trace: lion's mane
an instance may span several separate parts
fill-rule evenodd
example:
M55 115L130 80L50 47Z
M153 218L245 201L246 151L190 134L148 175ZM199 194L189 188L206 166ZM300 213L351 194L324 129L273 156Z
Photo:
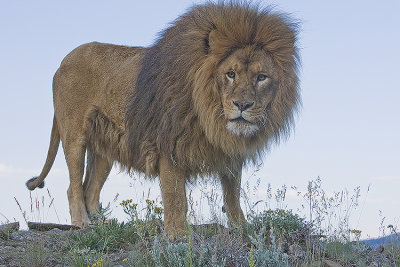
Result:
M145 50L140 71L137 78L136 91L128 100L126 118L126 139L129 162L146 166L147 175L153 176L158 174L157 162L160 157L165 157L175 164L187 170L189 176L214 173L232 165L239 165L257 159L269 145L288 135L294 123L294 115L300 103L297 72L299 61L296 44L297 24L284 15L247 4L230 3L230 4L211 4L195 7L179 18L167 29L163 32L153 46ZM265 127L249 138L234 135L226 130L226 125L222 122L221 115L222 103L215 75L218 64L235 50L250 46L263 49L270 54L279 74L278 89L268 109L267 121ZM218 36L213 42L213 50L210 49L209 36L212 31L216 31Z

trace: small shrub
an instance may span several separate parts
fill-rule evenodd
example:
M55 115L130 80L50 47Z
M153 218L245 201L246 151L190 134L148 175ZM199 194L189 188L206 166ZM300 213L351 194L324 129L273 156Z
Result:
M26 266L39 267L46 266L46 259L47 253L43 244L39 242L34 244L32 245L34 246L28 246L26 249L24 254L22 258L22 266Z
M157 266L162 266L181 267L188 266L188 256L187 258L188 244L186 243L175 243L177 244L166 242L163 244L159 242L158 238L155 238L153 246L153 259Z
M275 236L272 229L268 232L265 226L257 233L255 233L255 236L250 236L251 241L254 246L253 253L252 251L253 257L252 264L256 266L268 266L281 267L285 267L289 266L288 255L282 252L280 248L277 245L275 241ZM268 247L268 236L271 240L271 243Z
M275 209L277 210L268 210L256 215L250 215L250 222L248 226L247 233L258 232L264 228L267 232L272 229L277 237L285 240L291 243L294 239L298 239L299 235L303 235L308 234L312 230L310 226L306 224L303 218L296 214L293 214L291 210Z
M128 224L132 227L131 232L139 238L145 243L146 238L154 236L162 232L163 226L162 216L163 212L163 209L160 205L163 203L161 201L159 206L154 200L146 200L145 214L143 220L141 217L138 210L138 205L131 200L122 201L120 205L122 206L124 211L130 218L130 220Z
M362 242L358 241L348 242L344 243L340 241L333 241L328 243L324 245L325 255L328 257L334 259L339 262L346 265L357 266L367 266L369 261L371 261L373 256L370 253L371 249Z
M155 264L154 266L171 266L176 267L185 266L207 267L211 266L216 267L221 267L225 266L226 259L223 256L219 255L217 245L211 242L209 243L204 243L195 249L194 250L191 246L195 244L192 244L184 242L173 243L168 240L169 239L156 237L153 244L152 251L152 258Z
M385 250L388 254L392 260L396 265L396 266L400 266L400 246L397 244L390 244L385 246Z
M349 263L354 259L354 255L353 247L351 243L343 243L338 241L336 242L330 242L325 245L325 250L327 254L329 257L341 261L339 262Z
M67 259L68 266L81 267L105 267L112 266L112 264L106 259L104 259L104 257L103 253L91 250L87 248L79 250L80 249L75 249L70 252L70 255Z
M87 248L99 252L106 253L121 248L128 248L139 241L144 244L148 241L146 240L162 232L162 222L161 217L162 213L162 209L155 204L154 201L147 200L145 219L140 219L137 210L137 205L133 204L131 200L121 202L125 212L131 217L131 221L119 223L116 219L107 220L109 213L109 206L103 209L100 205L98 214L92 215L98 223L89 231L84 233L78 232L71 236L71 241L67 244L71 248L83 249Z
M71 237L71 241L67 244L71 247L75 247L79 249L84 249L86 248L100 252L106 253L110 250L126 246L127 242L131 241L132 237L130 231L130 227L124 223L118 223L117 220L112 220L108 222L95 225L93 229L85 233L78 232L73 234Z
M122 265L123 266L132 266L151 267L156 266L154 262L152 257L151 250L147 248L143 249L138 247L132 250L129 254L127 258L123 260Z

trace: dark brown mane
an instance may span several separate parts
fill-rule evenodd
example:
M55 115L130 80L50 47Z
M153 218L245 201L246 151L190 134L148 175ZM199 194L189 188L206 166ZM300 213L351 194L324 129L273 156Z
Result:
M197 6L175 21L173 25L164 31L154 45L145 51L134 94L128 100L126 116L126 132L128 155L128 160L133 165L128 168L145 165L147 175L156 175L158 171L157 163L160 156L166 157L172 162L189 170L188 175L213 172L230 164L240 164L258 157L271 142L277 142L288 134L293 125L293 115L300 103L298 86L297 67L299 62L296 45L297 24L292 22L287 16L246 4L231 3L222 5L212 4ZM263 129L255 136L245 139L228 133L218 118L220 114L221 102L214 76L216 68L220 61L233 51L248 46L261 48L271 55L280 75L278 90L270 106L268 121ZM214 30L215 36L210 44L209 35Z

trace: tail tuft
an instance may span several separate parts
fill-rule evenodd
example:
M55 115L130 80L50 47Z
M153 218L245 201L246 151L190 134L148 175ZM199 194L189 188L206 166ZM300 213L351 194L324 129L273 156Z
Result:
M30 179L26 182L26 184L27 188L32 191L33 190L37 187L39 188L43 188L45 184L43 180L40 184L36 185L36 181L38 178L39 177L34 177Z
M37 187L42 188L44 187L44 180L49 172L52 166L57 153L60 141L60 135L58 131L58 127L57 122L55 117L53 117L53 125L51 133L50 144L47 156L46 161L40 174L38 177L34 177L28 180L26 183L27 188L32 191L33 190Z

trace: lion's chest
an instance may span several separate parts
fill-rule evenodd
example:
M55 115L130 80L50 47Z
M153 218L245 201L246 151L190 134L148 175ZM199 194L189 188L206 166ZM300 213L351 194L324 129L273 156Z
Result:
M220 173L225 170L227 166L231 165L234 163L241 162L241 159L237 158L233 158L223 152L223 150L217 147L213 146L203 134L198 134L193 136L191 141L181 145L179 138L175 147L175 153L174 157L179 166L183 166L188 169L189 173L194 176L199 175L206 174L204 175L211 174Z

